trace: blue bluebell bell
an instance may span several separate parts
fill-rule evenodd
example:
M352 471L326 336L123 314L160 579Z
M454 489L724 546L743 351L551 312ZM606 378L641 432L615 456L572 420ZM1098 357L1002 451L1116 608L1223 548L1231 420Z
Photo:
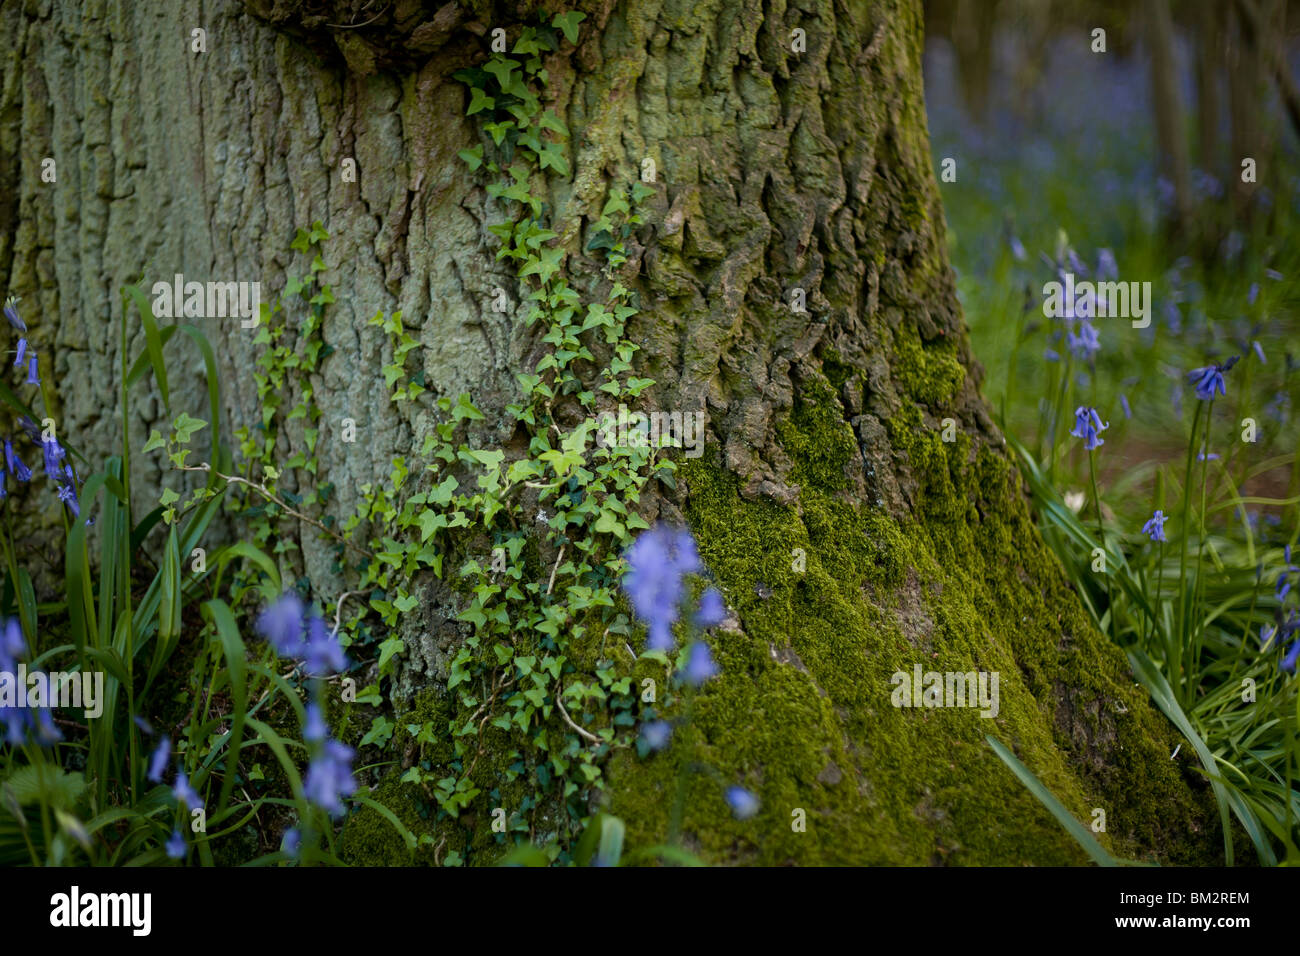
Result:
M14 368L22 368L24 364L28 343L26 337L21 337L16 348L16 359L14 364Z
M32 353L29 358L28 376L25 382L28 385L40 385L40 380L38 372L38 354Z
M156 748L151 754L147 770L147 779L154 784L161 783L170 755L171 745L169 737L164 736L160 740Z
M725 603L719 591L715 588L708 588L701 597L699 607L695 615L695 622L700 628L707 629L719 625L726 617L726 610Z
M327 740L317 756L310 762L303 785L304 795L307 800L323 809L332 816L341 815L345 809L341 799L355 793L356 785L351 772L351 763L355 753L350 747L332 739Z
M1098 253L1098 263L1096 276L1099 281L1117 280L1119 276L1117 264L1112 250L1108 248L1101 248Z
M44 468L48 477L53 480L58 481L62 479L62 474L59 462L65 457L66 453L54 436L47 438L43 438L41 443L42 447Z
M641 737L650 751L661 751L668 744L672 734L671 725L662 720L654 720L644 724L641 729Z
M23 332L27 332L28 328L18 314L16 307L17 302L20 301L17 297L10 296L5 300L3 310L5 316L13 328Z
M303 739L309 743L320 743L326 740L328 735L328 729L321 708L316 702L312 701L306 705L305 718L303 728Z
M745 820L753 817L759 812L760 804L758 799L753 793L741 786L734 785L727 788L724 794L724 798L736 818L740 820Z
M185 857L187 850L186 843L182 834L178 828L174 828L170 837L165 844L165 851L167 856L171 859L176 860L180 860Z
M270 643L278 656L299 659L305 646L302 633L304 609L303 603L296 593L290 591L284 594L261 612L255 623L255 630Z
M202 802L198 794L191 785L184 771L179 770L173 788L173 794L179 803L188 808L198 808L202 806Z
M1071 330L1067 334L1067 346L1076 359L1090 361L1101 348L1097 330L1087 318L1083 318L1079 321L1077 332Z
M696 641L689 648L687 654L687 661L682 673L683 679L691 686L698 687L719 673L717 666L713 660L708 645L702 641Z
M303 649L304 671L311 676L323 676L344 671L348 666L348 660L336 636L329 631L320 615L312 615L307 623L307 638Z

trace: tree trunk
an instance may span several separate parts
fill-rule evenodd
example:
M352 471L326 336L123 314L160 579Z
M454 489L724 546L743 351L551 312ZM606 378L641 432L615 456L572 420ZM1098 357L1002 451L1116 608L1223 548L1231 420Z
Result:
M1179 231L1185 232L1191 222L1192 206L1190 164L1184 126L1184 110L1180 91L1174 45L1173 23L1168 0L1146 0L1146 36L1150 47L1153 109L1155 114L1161 173L1170 181L1173 196L1172 221Z
M1096 631L1034 529L1017 472L985 405L945 253L943 216L931 165L921 79L921 9L911 0L779 3L583 1L579 39L547 57L547 105L568 125L567 174L536 179L570 281L587 303L609 288L589 247L606 197L655 164L654 192L618 277L639 296L634 374L655 379L640 407L708 412L705 455L682 459L675 488L653 481L640 501L646 519L688 522L731 614L711 643L722 674L704 686L667 751L642 758L625 746L604 760L605 800L627 823L630 849L663 841L672 828L680 768L710 766L685 777L683 844L712 861L786 863L1082 863L1084 854L991 751L984 735L1002 739L1083 822L1105 810L1103 841L1118 853L1184 862L1215 856L1214 820L1169 726L1136 688L1121 654ZM0 218L0 272L25 302L38 346L55 352L65 434L94 457L112 450L119 286L135 277L262 281L265 298L307 267L288 247L296 228L320 219L331 235L323 249L335 295L320 333L332 350L308 382L321 409L318 476L335 487L326 509L342 522L368 483L386 484L394 453L415 465L439 417L428 399L469 392L487 419L472 425L478 445L520 452L506 404L519 401L515 372L530 371L550 348L523 322L530 288L496 253L500 208L457 152L488 142L453 71L484 63L495 27L514 41L538 16L527 3L368 4L222 0L157 4L32 0L0 10ZM424 794L394 770L372 783L408 825L435 838L418 858L497 859L490 810L521 812L534 839L556 831L552 806L519 811L532 783L509 772L514 744L501 737L471 772L482 795L457 822L425 813ZM402 620L407 648L391 686L396 724L458 713L446 694L448 660L469 629L451 619L469 600L455 589L426 581L421 606ZM999 673L1001 705L994 719L968 709L891 707L891 674L931 670ZM251 372L261 348L237 320L197 319L218 351L228 432L262 421ZM393 350L370 316L401 310L429 395L393 405L379 371ZM365 810L344 826L344 852L361 862L407 859L389 824ZM303 525L301 571L326 600L350 585L331 544ZM173 407L204 409L202 366L175 376ZM736 783L761 798L757 818L732 820L721 787ZM276 459L287 461L306 441L303 421L279 428ZM162 415L158 401L132 406L133 434L143 437ZM621 673L664 675L618 650L609 652ZM584 747L559 714L547 710L550 734ZM537 534L542 576L554 565L555 540ZM56 158L58 184L41 183L39 163ZM288 379L280 407L289 409L305 385ZM207 53L190 52L192 29L206 29ZM492 311L496 289L505 290L514 314ZM159 471L136 485L144 509ZM356 421L358 442L339 438L344 418ZM130 352L140 354L144 338L133 321ZM340 175L353 157L359 182ZM300 470L289 489L310 487Z

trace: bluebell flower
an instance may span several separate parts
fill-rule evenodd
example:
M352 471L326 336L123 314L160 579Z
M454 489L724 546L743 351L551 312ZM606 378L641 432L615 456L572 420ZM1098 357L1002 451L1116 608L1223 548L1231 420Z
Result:
M1269 278L1275 281L1281 281L1284 277L1281 273L1276 270L1270 268L1265 270L1265 275Z
M28 375L25 384L30 385L40 385L40 380L38 372L38 355L34 352L29 359Z
M328 729L320 707L315 701L307 703L303 731L303 739L309 743L320 743L327 739Z
M41 441L41 430L31 418L25 415L20 415L17 420L17 424L21 430L25 432L35 443Z
M304 669L307 674L318 677L347 670L348 661L336 636L328 631L322 618L317 615L312 615L307 624L308 635L302 655L305 662Z
M1202 400L1212 400L1216 392L1226 397L1226 390L1223 374L1231 369L1236 363L1239 357L1234 355L1227 362L1195 369L1187 373L1189 383L1194 386L1197 397Z
M7 499L7 471L3 469L0 469L0 501Z
M1047 348L1044 352L1044 358L1048 361L1056 362L1060 360L1060 354L1051 348Z
M1086 317L1079 321L1077 334L1073 331L1067 332L1067 346L1076 359L1090 361L1100 349L1099 335L1096 329Z
M147 771L147 779L154 784L161 783L163 774L170 756L171 744L169 737L164 736L160 741L151 755Z
M137 715L133 715L132 720L143 733L149 736L153 735L154 731L150 723L144 717Z
M695 616L695 622L700 628L707 629L720 624L726 617L726 610L725 603L719 591L715 588L708 588L701 597L700 604Z
M1261 362L1262 363L1266 364L1267 362L1262 346L1258 340L1254 340L1252 343L1252 347L1255 353Z
M1119 276L1117 264L1113 252L1108 248L1099 249L1096 276L1099 281L1117 280Z
M1256 282L1252 282L1248 292L1248 300L1249 304L1254 305L1257 299L1259 288L1259 284Z
M1154 511L1153 516L1144 525L1142 529L1143 533L1148 535L1151 540L1155 542L1166 542L1166 537L1164 527L1167 517L1162 510L1158 509Z
M1291 589L1291 584L1288 574L1282 573L1278 577L1275 595L1277 600L1281 602L1285 600Z
M276 601L263 610L255 622L255 630L269 642L277 655L296 659L301 657L305 644L302 633L304 610L303 603L296 593L291 591L285 593Z
M74 517L79 517L80 513L80 509L79 502L75 486L70 483L65 482L59 484L58 496L59 500L65 503Z
M62 476L59 462L67 454L54 436L41 440L45 471L49 478L56 481L60 480Z
M165 845L165 851L167 856L171 859L176 860L180 860L185 857L187 849L186 843L182 834L178 828L175 828Z
M1164 301L1163 310L1164 318L1167 325L1172 333L1177 334L1181 331L1182 325L1182 313L1176 301L1172 299L1168 299Z
M1076 409L1076 423L1071 435L1085 440L1085 449L1090 451L1104 444L1104 440L1099 437L1101 431L1109 429L1109 423L1103 423L1094 407L1081 406Z
M184 771L180 769L173 787L173 794L179 803L188 808L197 808L202 806L202 802L198 794L190 784Z
M693 536L685 529L675 530L661 524L641 534L625 553L629 568L621 584L628 595L636 616L648 624L647 647L651 650L670 650L673 646L672 625L678 620L679 610L685 591L683 575L699 571L700 564Z
M1026 251L1024 246L1020 239L1013 234L1009 239L1009 244L1010 250L1014 258L1018 261L1025 261L1027 257Z
M669 742L672 732L672 727L664 720L655 720L646 723L642 726L640 736L650 751L658 751L664 749Z
M281 848L284 853L291 858L296 860L299 856L301 848L301 832L296 828L288 828L283 835Z
M16 303L20 300L16 297L10 296L5 300L3 310L5 316L13 327L22 332L28 332L27 326L19 316L16 307Z
M697 687L717 675L719 671L711 655L708 645L702 641L695 641L688 650L687 662L682 673L683 679L692 686Z
M23 337L19 339L16 351L16 358L13 368L22 368L24 364L24 360L28 345L27 339Z
M1198 461L1212 461L1220 459L1220 455L1216 453L1208 453L1204 448L1198 453L1197 458Z
M1295 640L1279 664L1279 668L1283 671L1289 673L1295 673L1298 661L1300 661L1300 640Z
M5 664L0 670L13 670L17 661L25 655L27 651L26 642L22 632L20 621L15 617L10 617L6 623L0 642L0 661Z
M757 814L760 808L760 802L754 794L740 786L734 785L727 788L724 794L724 798L737 819L744 820L751 818Z
M323 809L333 817L344 813L343 797L350 796L357 788L351 772L351 762L355 754L351 748L335 740L327 740L317 757L310 762L303 786L304 795L307 800Z
M1125 394L1119 395L1121 407L1126 419L1132 419L1132 414L1130 404Z

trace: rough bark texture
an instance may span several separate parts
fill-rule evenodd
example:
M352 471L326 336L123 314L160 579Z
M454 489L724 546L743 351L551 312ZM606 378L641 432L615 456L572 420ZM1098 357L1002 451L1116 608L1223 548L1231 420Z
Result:
M763 798L756 820L729 820L715 777L690 778L686 841L709 860L755 862L1055 863L1083 861L1081 852L987 748L984 734L1000 736L1083 821L1103 807L1115 851L1185 861L1213 855L1213 822L1168 726L1136 689L1120 655L1093 628L1031 524L1017 476L983 400L944 250L943 218L931 168L921 81L921 13L915 1L612 0L576 4L588 14L577 49L549 62L554 108L571 130L571 182L552 185L551 214L579 289L596 284L580 253L610 183L630 181L651 157L659 183L626 276L640 291L638 373L658 380L648 407L708 411L707 455L684 466L678 496L652 501L648 517L687 518L734 614L714 649L723 673L699 699L694 722L666 753L644 761L624 752L609 767L611 809L628 820L632 846L663 840L681 759L702 760ZM479 140L454 70L485 58L488 29L525 21L528 5L395 3L366 27L377 5L222 0L155 4L29 0L0 10L0 223L0 274L26 301L38 344L55 350L65 432L92 456L111 449L119 285L139 275L263 281L265 295L282 284L293 228L319 218L333 235L326 253L337 298L323 330L333 348L315 389L325 411L319 463L345 511L361 482L382 480L391 455L416 449L434 421L427 412L397 413L376 384L387 343L367 318L399 307L420 341L427 382L440 395L469 391L485 411L513 400L514 372L534 363L542 346L511 317L488 308L495 286L519 300L512 270L493 261L492 202L455 153ZM941 671L999 670L1002 714L988 721L969 710L892 708L890 676L918 664ZM252 335L233 321L202 320L218 352L231 425L256 422ZM412 634L398 696L438 697L445 656L431 639L445 611L429 608ZM345 829L344 849L358 861L403 861L388 825L365 812ZM442 824L443 844L491 860L491 833ZM305 573L328 592L333 586L328 549L304 534ZM176 384L178 406L202 409L202 367ZM411 826L427 830L392 777L379 789ZM354 446L329 439L342 418L354 418L364 439ZM160 416L156 401L132 408L138 435ZM39 182L44 156L58 160L58 185ZM340 161L355 156L360 183L341 182ZM207 29L207 54L189 52L194 27ZM957 441L941 441L942 419L956 420ZM792 53L793 29L806 30L806 53ZM807 833L791 830L794 809L807 811ZM792 571L792 548L806 549L806 571ZM302 438L290 427L281 439L286 457ZM790 308L795 289L805 291L807 312ZM499 765L484 762L484 790Z

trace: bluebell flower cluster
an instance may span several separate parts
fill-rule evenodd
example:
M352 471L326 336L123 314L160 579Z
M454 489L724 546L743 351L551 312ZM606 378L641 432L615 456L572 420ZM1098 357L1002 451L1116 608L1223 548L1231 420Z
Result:
M292 592L287 592L260 613L255 625L257 632L266 639L278 656L301 661L307 674L313 678L341 672L348 668L349 662L336 636L329 631L320 615L308 612L300 598Z
M1076 420L1075 425L1070 434L1075 437L1083 438L1085 442L1084 448L1090 451L1104 444L1104 440L1099 437L1100 433L1109 428L1109 423L1103 423L1096 409L1088 406L1080 406L1075 411Z
M1224 378L1224 374L1232 368L1240 358L1235 355L1223 363L1218 363L1192 370L1187 373L1189 383L1193 386L1198 399L1205 401L1212 400L1217 393L1226 397L1226 388Z
M304 672L315 678L347 669L349 662L336 636L328 631L322 618L313 612L308 612L301 599L294 592L287 592L259 614L255 627L279 656L303 662ZM318 702L312 700L306 705L303 735L312 753L303 785L305 798L332 816L339 816L346 810L343 799L357 791L351 767L356 751L339 741L330 738L323 712Z
M1149 520L1144 525L1142 529L1143 533L1148 535L1151 541L1156 542L1163 542L1167 541L1164 528L1167 517L1162 510L1156 509Z
M637 617L646 622L648 629L647 647L651 650L668 651L675 645L671 627L679 620L679 609L685 595L685 574L700 572L701 566L693 536L685 529L675 530L661 524L639 536L625 554L629 569L622 582Z
M19 428L41 448L44 470L48 478L56 484L58 499L64 503L75 519L81 515L78 492L79 482L72 464L65 461L66 451L52 434L46 435L25 415L18 419ZM0 502L8 495L8 478L11 474L18 483L28 483L32 477L32 471L14 449L12 438L4 437L4 467L0 472ZM15 350L14 369L27 369L26 385L40 386L39 358L23 334L18 340ZM11 326L20 333L26 333L28 328L18 314L16 298L10 297L5 302L4 313Z

